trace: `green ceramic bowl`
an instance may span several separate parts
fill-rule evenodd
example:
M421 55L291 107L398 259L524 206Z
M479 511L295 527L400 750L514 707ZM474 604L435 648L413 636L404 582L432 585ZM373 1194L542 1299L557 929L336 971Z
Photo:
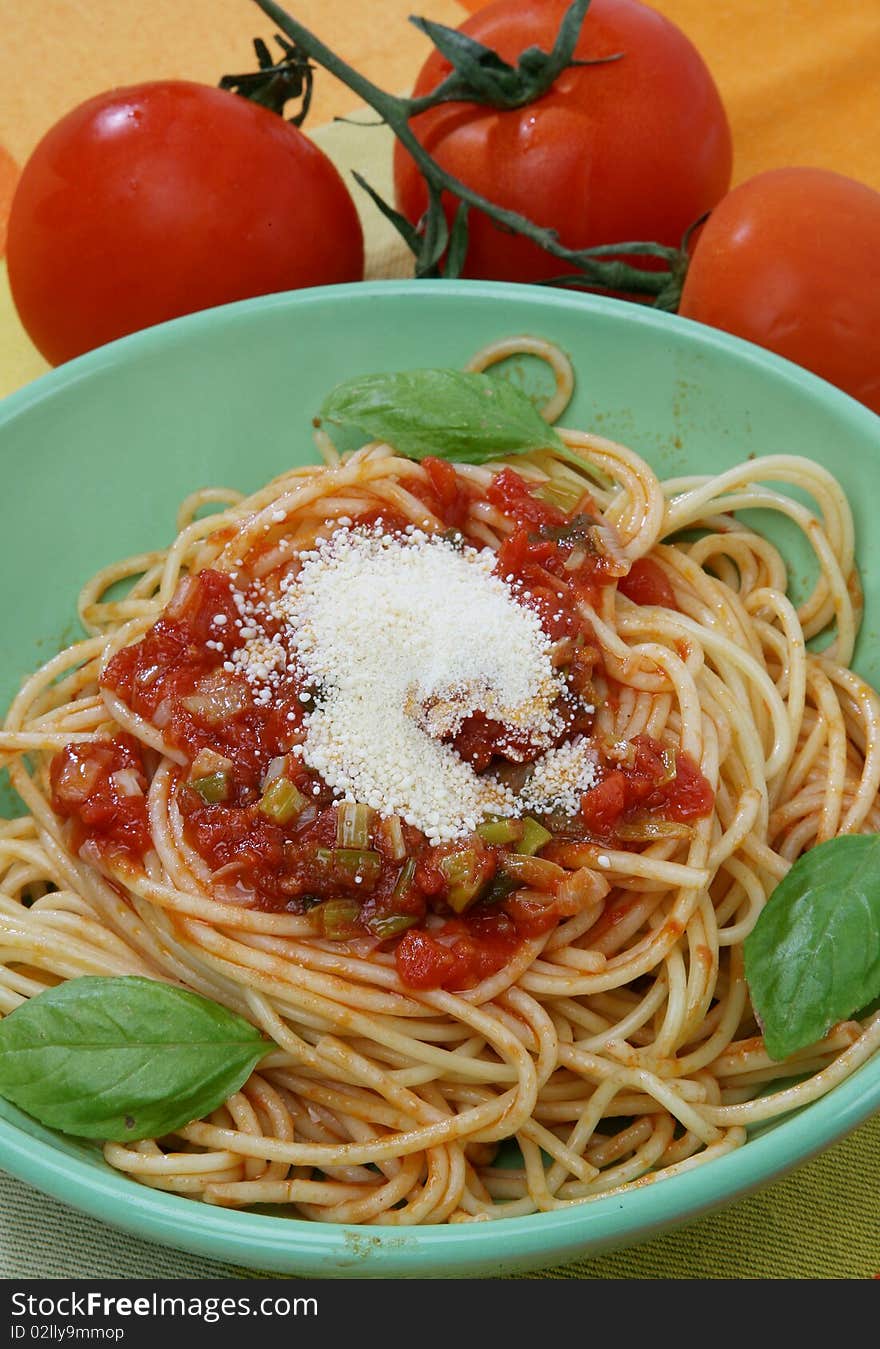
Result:
M325 391L338 380L372 370L462 364L477 346L497 337L523 332L549 337L571 353L579 385L566 421L623 441L645 456L661 475L719 471L755 453L794 452L818 458L840 477L855 510L867 607L857 666L875 684L880 674L880 419L818 379L747 344L692 323L616 302L539 289L475 283L388 282L279 295L207 312L133 336L88 355L38 380L0 405L0 445L4 488L0 502L0 566L6 581L0 612L5 637L0 665L0 701L5 705L25 674L78 634L74 596L87 577L111 560L171 541L178 502L205 483L252 489L287 466L313 457L308 424ZM743 1149L684 1174L571 1209L493 1223L408 1230L335 1226L261 1214L228 1212L140 1186L106 1167L97 1149L53 1134L0 1102L0 1166L49 1194L122 1230L238 1265L305 1276L409 1277L494 1275L520 1271L631 1243L744 1195L824 1148L880 1108L880 1060L875 1059L822 1100L752 1136ZM796 578L808 561L795 551L790 559Z

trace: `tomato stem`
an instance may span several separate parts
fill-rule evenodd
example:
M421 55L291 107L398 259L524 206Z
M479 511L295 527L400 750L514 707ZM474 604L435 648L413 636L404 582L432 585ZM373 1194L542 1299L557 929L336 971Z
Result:
M428 191L428 209L417 227L385 201L359 174L354 176L415 254L415 276L460 276L467 250L467 216L471 208L485 213L501 230L528 238L547 253L565 263L572 271L556 282L574 283L595 291L652 297L654 307L676 309L687 261L685 250L650 242L623 242L576 250L562 244L555 230L542 227L519 213L497 205L442 168L417 139L409 119L433 104L429 101L474 100L470 91L455 95L450 86L454 73L428 98L412 99L388 94L331 50L324 42L272 0L254 0L261 10L285 33L305 63L311 62L332 74L378 114L418 166ZM533 63L556 76L569 63L590 0L576 0L566 12L551 54L531 48L522 54L517 69L495 59L510 72ZM654 257L667 265L656 271L626 263L624 257ZM460 202L450 230L443 204L444 194L449 194ZM440 27L419 21L424 32ZM505 73L493 67L499 79ZM537 52L547 65L537 61Z
M436 48L452 66L452 72L429 95L407 99L410 117L445 102L465 101L502 109L514 109L531 103L548 91L558 76L569 67L608 63L621 59L622 53L590 60L574 59L574 51L591 0L573 0L563 17L552 49L549 53L534 45L522 52L515 67L502 59L497 52L461 31L421 17L411 17L410 21L430 38Z
M287 102L293 99L302 99L301 105L295 116L287 119L295 126L301 126L308 115L313 91L313 67L297 46L276 37L283 53L281 60L274 61L265 43L259 38L254 39L253 44L259 67L258 71L240 75L226 75L220 80L219 87L235 93L276 113L283 117Z

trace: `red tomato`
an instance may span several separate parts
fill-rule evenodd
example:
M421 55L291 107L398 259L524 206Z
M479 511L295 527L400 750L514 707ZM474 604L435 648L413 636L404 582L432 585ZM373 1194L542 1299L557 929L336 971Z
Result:
M676 609L674 590L670 582L660 566L650 558L641 558L634 562L628 574L618 580L618 590L635 603L642 605L653 605Z
M535 495L536 487L530 484L512 469L504 468L494 476L485 493L487 500L515 523L537 529L543 525L561 525L565 519L564 513L557 507L548 502L543 501Z
M880 287L875 282L880 241L880 194L863 184L825 169L801 167L769 170L736 187L712 213L695 246L678 310L682 315L725 330L782 355L830 381L880 414Z
M675 757L675 767L671 777L659 742L644 734L635 737L631 744L634 752L630 761L609 772L581 798L580 816L588 829L599 837L613 834L620 822L639 818L645 813L666 821L691 822L709 814L714 802L714 792L695 761L685 752L679 751Z
M451 463L428 455L421 462L431 487L410 487L411 491L422 499L439 519L452 529L460 530L466 526L472 499L472 494Z
M109 91L73 109L46 134L25 166L12 203L7 243L10 286L23 324L45 358L56 364L125 334L186 313L260 294L363 278L363 240L355 208L340 175L325 154L283 118L236 95L196 83L168 81Z
M411 126L422 144L445 169L489 199L558 232L564 245L582 247L620 241L649 240L677 247L686 229L721 198L729 186L732 155L730 129L716 86L700 55L675 24L636 0L592 0L575 53L578 60L622 53L621 59L605 65L565 69L548 92L530 105L514 110L497 110L468 103L443 104L414 118ZM529 45L550 50L569 0L496 0L463 23L462 31L492 48L512 64ZM533 282L557 275L566 267L525 239L499 231L485 215L471 211L469 247L464 275ZM395 146L395 183L398 208L415 223L427 208L424 185L409 154ZM435 51L422 68L413 93L419 96L431 91L450 72L450 64Z
M587 791L581 799L581 816L588 829L599 835L611 832L619 821L627 805L627 782L623 773L616 770L607 774L598 784Z
M708 814L714 803L714 792L696 763L685 752L677 755L677 776L662 790L659 810L666 819L682 822L692 822Z
M144 771L140 744L133 736L123 733L109 741L69 745L53 757L50 768L53 807L60 816L74 820L73 846L76 851L88 839L93 845L93 855L119 864L141 860L151 845L145 794L148 784Z
M465 923L454 919L437 932L440 939L423 930L414 928L406 932L395 951L395 963L402 982L409 987L421 989L447 988L452 989L470 988L508 963L520 942L517 930L504 915L482 919L473 918Z

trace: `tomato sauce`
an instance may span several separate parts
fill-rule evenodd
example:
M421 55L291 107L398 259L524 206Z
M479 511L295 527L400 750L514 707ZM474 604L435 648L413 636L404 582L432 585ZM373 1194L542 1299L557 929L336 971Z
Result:
M110 740L70 745L54 756L49 770L53 809L63 818L73 820L72 846L77 852L88 842L93 860L102 860L126 868L140 863L151 845L145 795L148 784L139 743L133 736L123 733Z
M164 742L183 757L174 788L186 840L210 868L219 899L243 899L265 910L313 916L317 935L329 938L366 934L393 950L401 980L411 988L468 989L506 965L522 941L544 934L572 912L551 879L545 893L523 887L505 873L505 847L488 845L478 836L432 847L423 833L401 822L393 839L378 813L371 816L367 840L354 849L340 845L340 808L326 784L297 757L310 697L291 660L279 668L268 699L259 697L236 654L246 645L252 613L268 640L285 638L257 588L237 592L227 574L210 569L182 580L170 604L141 640L113 655L101 684L159 731ZM510 582L522 603L533 608L558 651L568 691L559 699L559 742L593 730L593 680L602 658L579 606L594 602L615 581L634 603L674 605L673 589L662 569L648 559L629 566L585 496L582 512L567 516L511 469L498 472L485 496L514 526L499 549L495 572ZM54 757L50 771L53 807L72 824L72 844L83 855L111 870L139 868L152 844L147 815L148 776L140 743L129 734L95 744L71 745ZM644 735L600 754L600 780L582 796L574 837L608 843L624 825L649 819L689 823L710 811L713 791L695 763ZM451 741L459 755L481 773L503 760L529 764L542 750L480 712L464 720ZM464 531L475 489L445 461L428 458L417 494L448 529ZM266 796L277 777L297 801L292 815L268 809ZM402 531L406 522L376 507L357 521ZM565 846L561 836L544 849L546 859Z
M674 591L670 581L660 566L650 558L641 558L633 562L629 573L618 580L618 590L635 603L642 605L652 605L677 610Z
M471 505L476 494L459 475L451 463L428 455L420 462L428 478L428 484L417 483L410 485L408 490L428 507L432 514L452 530L465 532Z
M628 745L628 757L616 766L610 766L597 784L584 794L581 800L581 819L589 831L599 838L611 838L619 827L644 818L682 823L690 823L709 814L715 801L712 788L691 756L681 750L670 753L649 735L638 735Z
M514 529L499 548L496 572L519 587L522 603L538 612L542 625L552 639L582 635L584 624L577 607L584 602L595 608L603 589L627 574L630 564L618 553L611 529L586 509L570 516L535 495L535 489L511 469L501 471L487 490L487 498L514 523Z
M395 950L395 962L402 981L410 987L427 990L438 988L462 990L472 987L505 966L518 948L521 938L516 926L505 914L495 916L473 917L466 921L454 919L431 931L414 928L405 933Z
M101 681L134 711L158 727L166 743L194 759L199 750L208 749L231 759L236 788L241 792L255 789L270 759L289 750L303 720L302 688L292 676L282 681L267 706L257 703L244 676L226 669L232 655L244 645L241 617L234 601L232 582L227 575L208 569L183 580L169 607L140 641L117 652L108 664ZM273 623L267 614L262 623L271 637Z

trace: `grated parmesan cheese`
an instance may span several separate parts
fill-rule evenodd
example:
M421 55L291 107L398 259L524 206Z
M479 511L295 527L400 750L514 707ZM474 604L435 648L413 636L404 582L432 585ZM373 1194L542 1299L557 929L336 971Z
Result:
M577 815L581 796L596 784L598 773L598 756L590 741L583 737L578 737L573 740L549 751L536 761L533 774L523 788L520 798L522 808L539 812L557 812L571 816Z
M518 814L519 803L507 787L488 776L479 777L440 736L453 736L467 717L478 711L548 747L561 727L554 705L565 690L550 661L550 642L535 614L518 603L510 586L494 573L494 551L455 547L450 541L412 529L405 538L386 534L378 526L365 530L341 528L300 559L301 569L284 581L272 613L285 622L294 660L316 691L316 706L306 717L302 757L342 799L364 802L384 814L397 814L438 843L471 832L485 814Z

